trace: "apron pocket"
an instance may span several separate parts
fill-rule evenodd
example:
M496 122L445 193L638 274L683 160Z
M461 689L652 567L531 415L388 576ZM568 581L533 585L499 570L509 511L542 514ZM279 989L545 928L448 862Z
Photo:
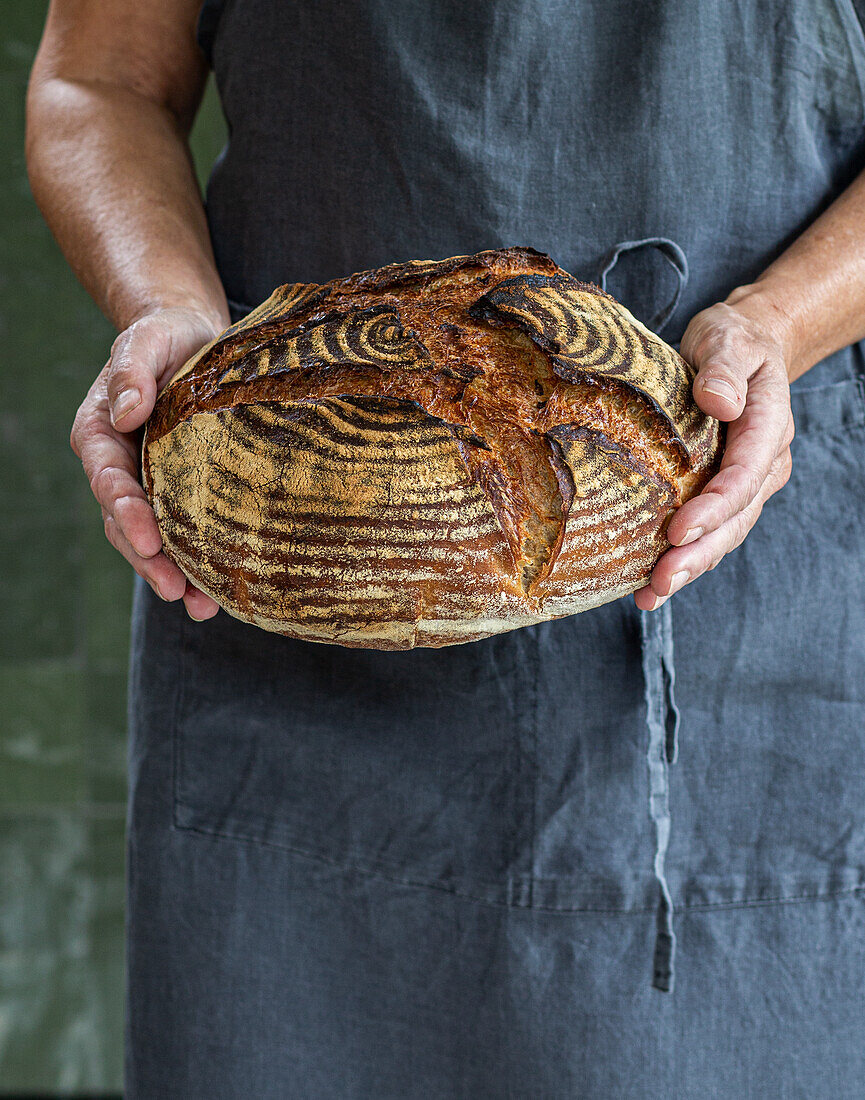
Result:
M534 695L534 655L523 630L463 646L390 653L316 644L270 634L221 614L204 624L185 623L180 674L184 686L174 730L174 806L176 827L275 846L339 865L503 903L519 901L529 865L532 786L522 746Z
M676 696L681 718L679 761L671 774L672 829L666 867L678 907L817 897L865 888L865 602L861 593L865 570L865 394L862 377L793 392L795 428L792 475L787 485L767 502L760 518L741 546L672 600L676 663Z

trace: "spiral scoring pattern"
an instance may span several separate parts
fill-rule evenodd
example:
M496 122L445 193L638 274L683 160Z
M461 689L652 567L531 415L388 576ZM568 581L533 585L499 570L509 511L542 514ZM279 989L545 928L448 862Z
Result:
M510 249L441 261L411 261L325 284L287 285L188 363L163 393L145 436L143 473L168 552L191 579L233 614L259 626L311 640L380 648L454 644L592 607L638 588L665 547L665 523L698 473L705 482L719 450L718 423L702 415L690 398L691 371L685 362L606 294L578 282L532 250ZM567 424L542 425L551 377L554 389L612 378L644 396L668 425L638 457L607 431L624 425L622 406L611 395L603 431L587 409ZM495 371L490 378L490 355L511 356L506 385L516 389L520 418L503 429L486 413L487 441L472 430L473 412L495 399ZM324 393L297 384L304 378L346 378L349 391ZM451 371L453 340L443 358L438 332L456 333L467 360ZM528 334L530 353L497 343L502 326ZM653 469L646 462L671 444L684 454ZM522 432L521 459L510 449L514 431ZM676 469L683 462L684 480L657 471ZM404 305L414 329L400 317Z
M227 328L186 362L172 379L172 386L193 374L200 363L208 361L211 352L217 347L224 351L229 348L237 354L238 344L231 338L246 332L247 337L241 337L241 341L248 340L248 334L266 322L284 321L318 298L322 289L319 284L309 284L295 283L282 286L276 289L272 295L248 314Z
M162 397L149 428L151 440L172 427L185 416L188 409L204 405L212 411L223 402L230 406L244 399L237 389L261 379L344 366L390 370L411 371L430 364L430 354L414 333L403 326L396 310L384 304L358 310L334 310L285 331L284 326L252 329L254 336L236 326L227 347L220 346L210 359L199 357L196 364L174 378Z
M396 312L386 305L353 312L336 311L296 329L288 335L278 334L249 348L242 356L216 377L216 384L206 396L214 394L223 386L281 372L348 363L354 366L409 370L430 361L429 353L413 332L404 329Z

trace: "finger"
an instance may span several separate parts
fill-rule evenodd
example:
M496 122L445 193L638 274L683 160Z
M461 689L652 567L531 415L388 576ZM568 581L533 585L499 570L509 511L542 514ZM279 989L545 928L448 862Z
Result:
M792 437L792 420L789 401L789 390L783 377L769 369L758 371L751 380L747 404L740 417L729 425L725 449L719 472L705 485L700 494L690 499L677 510L668 527L667 538L673 545L683 545L717 529L756 498L768 476L773 463L785 449L785 440Z
M111 423L126 433L140 427L151 413L159 390L185 361L216 335L214 325L203 317L184 310L167 310L141 318L119 335L112 346L108 369L107 393L111 411Z
M755 499L746 507L713 532L707 534L686 547L675 547L661 556L655 566L649 584L634 593L638 608L654 611L667 598L705 572L714 569L723 557L741 544L759 518L766 500L786 484L790 475L792 464L790 452L788 448L774 460L769 476Z
M217 613L220 607L214 600L193 586L177 567L162 554L147 559L135 554L134 548L124 536L121 527L113 517L103 512L106 536L114 547L122 554L160 597L168 601L174 601L182 597L190 617L202 622ZM183 582L182 588L178 573Z
M162 540L155 517L146 495L137 480L125 469L120 466L104 465L93 478L91 485L94 495L106 513L112 516L138 555L143 558L154 557L162 548Z
M741 414L746 402L750 379L761 365L764 345L757 345L738 322L718 320L717 311L721 306L694 316L682 337L680 353L698 369L693 384L693 394L696 402L703 411L720 420L727 421L735 419Z
M128 485L122 481L114 499L113 516L124 535L138 555L143 558L153 557L162 550L162 538L152 508L142 489L136 482Z
M139 323L121 333L112 346L108 367L107 391L112 425L119 430L129 432L142 425L153 409L157 392L157 376L164 367L164 340L154 325L144 326Z
M739 329L715 325L704 331L699 322L693 330L686 331L681 344L682 354L698 368L693 385L693 394L696 402L703 411L720 420L728 421L737 418L744 408L749 388L749 380L759 366L754 346Z
M94 495L104 511L112 516L139 557L148 558L157 554L162 548L162 541L155 517L146 495L137 478L137 460L130 455L129 441L114 432L99 431L90 435L82 450L82 461Z
M203 621L216 615L219 610L219 604L214 600L187 581L186 591L183 598L187 612L194 621Z
M110 514L105 514L104 519L105 534L111 544L132 566L163 600L171 602L182 598L186 590L186 578L182 572L161 553L146 559L139 556L121 531L119 526Z

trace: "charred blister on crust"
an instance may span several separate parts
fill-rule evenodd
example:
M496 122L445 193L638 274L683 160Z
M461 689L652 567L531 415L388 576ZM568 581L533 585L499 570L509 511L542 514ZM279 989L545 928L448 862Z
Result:
M342 281L335 281L335 289L389 290L448 275L469 268L499 270L503 262L531 264L553 272L557 271L557 265L550 257L527 246L515 246L507 249L492 249L469 255L462 255L440 260L416 260L386 265L380 268L357 273Z

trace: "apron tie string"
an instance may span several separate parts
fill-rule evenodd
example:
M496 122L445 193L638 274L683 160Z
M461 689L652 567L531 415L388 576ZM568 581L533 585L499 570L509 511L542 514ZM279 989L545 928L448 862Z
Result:
M657 333L665 327L677 307L687 284L689 275L688 263L684 252L676 242L666 237L652 237L639 240L618 242L601 260L601 268L598 281L603 291L607 289L606 284L607 278L623 254L646 247L655 248L670 263L677 277L677 287L670 301L663 306L645 323L648 328Z
M651 986L663 992L673 992L676 937L673 927L673 904L665 873L665 859L669 841L671 822L669 799L669 766L676 762L678 755L678 732L680 717L673 693L675 681L671 608L669 601L655 612L640 612L642 663L644 677L648 735L647 759L648 767L650 816L655 825L656 840L653 867L659 890ZM656 248L670 264L677 277L677 286L671 299L645 323L648 328L658 333L666 326L677 307L687 284L689 272L685 253L675 241L664 237L652 237L639 240L618 242L603 258L598 283L606 291L607 278L623 254L643 248Z
M673 905L665 874L665 857L669 840L671 819L669 804L669 765L675 763L678 753L678 729L680 716L673 694L675 680L671 609L668 601L656 612L640 611L642 653L648 733L649 810L656 827L656 845L654 857L654 873L659 885L660 894L656 916L656 930L652 985L661 992L673 991L676 938L673 928Z

